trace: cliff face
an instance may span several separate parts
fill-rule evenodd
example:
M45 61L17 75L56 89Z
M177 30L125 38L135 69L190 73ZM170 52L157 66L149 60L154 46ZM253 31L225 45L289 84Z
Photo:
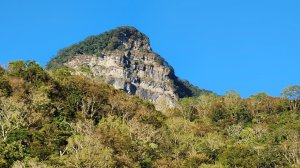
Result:
M88 73L94 77L102 78L107 83L132 95L137 95L142 98L149 100L155 104L156 104L159 109L163 104L171 107L175 106L175 102L179 97L192 96L192 91L181 81L175 76L173 68L161 57L152 51L148 37L131 27L122 27L98 36L92 36L84 41L62 50L47 66L48 69L53 69L61 67L67 67L77 70L74 72L81 74Z

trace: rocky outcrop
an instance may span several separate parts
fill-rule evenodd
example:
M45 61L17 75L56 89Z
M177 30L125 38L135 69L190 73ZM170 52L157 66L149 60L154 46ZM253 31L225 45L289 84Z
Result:
M97 37L92 37L84 41L61 51L58 56L51 61L47 66L51 68L55 65L65 66L76 70L77 73L86 73L81 69L88 70L91 75L102 79L107 83L132 95L137 95L142 98L146 99L156 104L158 108L162 108L162 106L174 107L178 98L192 95L191 91L175 76L173 69L162 57L152 51L148 38L133 27L122 27L106 33ZM104 36L108 36L107 41L103 40ZM104 47L100 48L96 45L103 45ZM97 46L91 48L90 45ZM87 47L86 51L82 48ZM102 40L102 44L98 42ZM94 43L91 39L94 38ZM60 62L59 60L64 60Z

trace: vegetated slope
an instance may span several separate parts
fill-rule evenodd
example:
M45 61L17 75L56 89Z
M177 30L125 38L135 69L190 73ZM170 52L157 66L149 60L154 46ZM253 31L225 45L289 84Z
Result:
M148 151L143 151L139 149L141 145L144 146L155 140L157 136L162 133L158 130L162 125L164 117L161 113L155 110L153 105L138 98L130 96L106 84L80 76L71 76L69 69L60 69L50 73L43 70L39 65L34 62L28 62L24 63L19 61L10 63L8 72L1 68L0 81L0 127L1 131L0 140L0 167L9 167L14 163L17 165L23 164L16 161L23 161L27 164L40 164L35 162L43 161L47 164L61 167L77 167L82 164L80 167L111 167L122 164L130 166L140 162L142 153L147 156ZM146 137L151 139L151 141L146 139L144 141L140 136L147 134L153 134Z
M62 67L68 67L76 70L78 74L90 75L94 77L102 78L107 83L130 94L135 95L150 101L160 106L165 106L174 107L178 98L194 96L203 93L211 93L208 91L202 90L184 81L182 81L176 76L172 67L159 55L152 51L148 37L133 27L121 27L104 33L97 36L92 36L77 44L75 44L60 51L56 57L51 60L47 66L48 69L54 69Z
M0 167L133 167L201 167L205 168L210 167L299 167L300 153L299 136L300 124L299 101L271 97L263 93L258 94L246 99L241 99L238 93L232 91L223 96L205 95L180 100L180 106L174 109L169 109L163 114L155 110L153 105L138 98L124 93L94 79L81 76L71 75L70 70L65 68L47 72L34 62L18 62L9 63L9 70L0 69Z

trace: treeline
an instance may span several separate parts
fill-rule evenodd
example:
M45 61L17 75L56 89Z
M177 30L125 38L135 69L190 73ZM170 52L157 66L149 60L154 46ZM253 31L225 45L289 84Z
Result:
M300 167L300 118L299 111L300 87L296 85L283 90L281 98L272 97L262 93L243 99L235 91L230 91L223 96L217 96L213 94L203 94L197 97L181 99L177 108L167 110L163 112L156 111L152 104L114 89L98 80L75 75L71 75L71 70L66 68L53 71L46 71L35 62L29 61L25 62L18 61L9 63L8 69L0 68L0 167L102 167L193 167L212 168L235 167L257 167L261 168L272 167Z

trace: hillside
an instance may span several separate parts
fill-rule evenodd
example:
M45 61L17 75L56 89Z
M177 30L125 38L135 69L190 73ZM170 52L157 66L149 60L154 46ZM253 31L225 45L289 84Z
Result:
M51 60L47 66L48 69L56 69L62 67L68 67L74 69L77 74L92 76L96 78L100 78L105 82L112 85L116 88L124 91L132 95L137 95L142 98L150 101L157 105L158 109L160 109L165 106L170 107L174 107L178 98L197 96L203 93L211 93L208 91L199 89L185 81L180 80L176 75L172 67L159 55L151 50L149 38L144 34L132 27L120 27L96 36L89 37L83 41L61 50L56 57Z
M162 126L164 117L160 112L156 111L151 103L140 100L139 98L130 96L104 83L80 76L72 76L68 69L61 69L49 73L43 70L39 65L34 62L26 62L18 61L9 63L9 72L1 68L0 79L0 128L1 133L0 138L0 167L9 167L14 163L19 166L23 164L15 161L23 161L29 168L32 164L43 167L47 164L60 167L75 167L83 165L79 167L91 167L105 165L104 167L110 167L113 165L134 165L142 161L140 155L150 155L150 151L146 148L141 151L140 147L148 145L156 140L155 136L163 133L159 130ZM143 130L147 130L149 140L145 139ZM41 160L43 164L38 163Z
M24 168L49 167L64 167L68 168L83 167L137 167L148 168L152 167L189 168L193 167L208 168L239 167L251 168L282 167L300 167L300 154L299 139L300 122L299 99L272 98L262 92L247 99L241 99L238 93L231 91L222 96L207 94L196 97L180 99L178 108L165 110L164 114L155 110L154 105L115 89L111 86L96 79L71 74L71 70L66 68L49 71L43 70L37 63L29 61L25 62L18 61L9 63L8 71L0 67L0 167ZM283 93L287 95L293 95L296 87L288 87Z

